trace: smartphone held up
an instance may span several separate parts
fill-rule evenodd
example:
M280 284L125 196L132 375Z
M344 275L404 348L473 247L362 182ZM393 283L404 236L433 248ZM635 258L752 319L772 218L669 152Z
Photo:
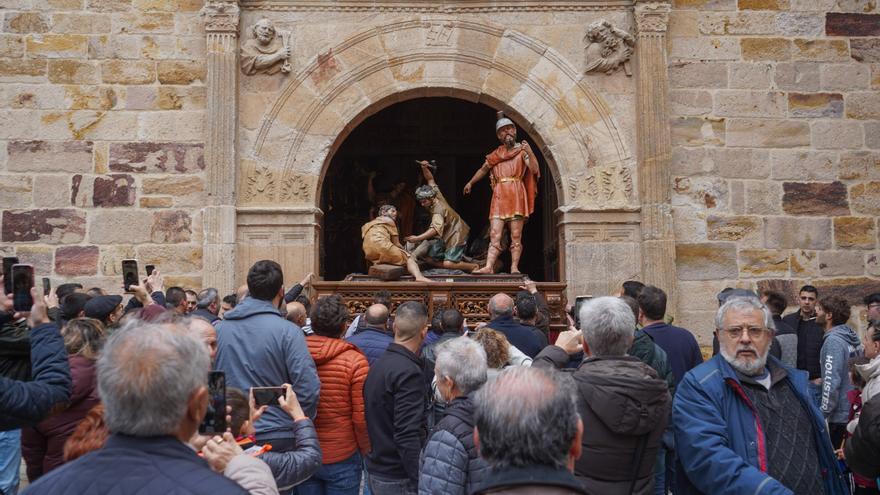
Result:
M199 433L204 434L221 434L227 430L226 417L226 397L225 374L221 371L210 371L208 379L208 387L209 399L208 406L205 417L199 427Z
M20 312L30 311L34 303L30 290L34 287L34 270L33 265L27 264L17 264L12 266L12 276L13 310Z
M279 406L278 399L285 396L285 387L252 387L251 390L254 397L254 403L256 407L267 406Z
M138 274L138 267L137 260L133 259L122 260L122 267L124 290L129 293L131 285L138 285L139 281Z

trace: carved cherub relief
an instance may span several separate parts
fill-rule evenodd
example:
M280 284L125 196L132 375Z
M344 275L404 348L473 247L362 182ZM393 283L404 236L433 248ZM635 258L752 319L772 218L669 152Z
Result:
M634 51L635 39L631 34L615 27L605 19L589 24L584 40L587 44L585 50L586 73L597 72L612 73L622 65L626 75L631 77L632 73L629 64L629 60Z
M271 21L266 18L262 18L252 27L251 31L253 38L246 41L242 44L240 62L243 73L250 76L259 73L272 75L280 72L286 74L291 72L290 55L290 32L278 32Z

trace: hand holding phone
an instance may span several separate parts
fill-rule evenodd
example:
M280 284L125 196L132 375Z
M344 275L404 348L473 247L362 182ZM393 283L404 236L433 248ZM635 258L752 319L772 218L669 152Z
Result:
M254 398L254 403L256 407L265 406L279 406L278 399L285 396L285 389L282 387L252 387L251 392Z
M306 418L306 416L299 402L297 397L290 384L284 384L283 387L285 391L285 395L278 399L280 406L296 421Z
M24 312L31 311L32 306L34 306L34 298L31 290L34 286L34 272L33 265L27 264L17 264L12 266L13 296L13 310L20 312Z
M226 397L225 374L221 371L210 371L208 381L208 390L209 398L208 407L203 421L199 426L199 433L214 433L221 434L226 431L227 425L226 417L227 413L226 402Z
M133 285L137 285L139 281L137 261L134 259L126 259L121 261L123 276L123 284L125 292L131 292L130 287Z
M13 256L11 257L3 257L3 266L4 286L3 291L4 295L7 295L13 293L13 286L12 267L17 264L19 264L19 258Z
M41 301L37 288L31 288L31 296L34 302L28 315L28 326L31 328L35 328L43 324L51 323L51 319L48 317L47 306Z

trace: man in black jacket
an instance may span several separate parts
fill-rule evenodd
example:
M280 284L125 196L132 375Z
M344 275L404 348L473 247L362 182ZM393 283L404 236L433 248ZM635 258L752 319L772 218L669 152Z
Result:
M824 329L816 321L815 307L818 297L818 291L813 285L805 285L800 289L798 300L800 309L796 312L783 317L782 321L797 331L797 368L809 372L810 388L814 401L818 406L821 395L820 382L821 378L820 359L820 353L824 337Z
M863 405L858 424L852 436L845 444L845 456L848 467L861 476L871 479L877 478L880 474L880 396L876 396Z
M534 327L524 326L514 319L514 300L506 294L500 293L493 296L488 303L488 310L491 320L486 327L503 333L511 345L533 359L544 347L546 340L542 341L539 335L543 336L541 332Z
M371 367L364 386L365 408L366 421L372 449L366 460L370 489L374 495L408 495L417 493L419 470L419 456L426 437L426 414L427 396L423 376L423 363L417 354L427 332L428 313L426 307L421 303L410 301L398 306L393 326L394 339L385 352Z

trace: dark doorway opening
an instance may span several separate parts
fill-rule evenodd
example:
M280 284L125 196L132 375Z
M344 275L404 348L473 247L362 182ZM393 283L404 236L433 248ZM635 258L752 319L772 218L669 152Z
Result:
M365 273L367 268L361 247L361 226L370 220L374 202L384 196L400 210L413 209L412 222L399 222L401 239L411 231L417 234L424 232L430 219L427 211L415 202L412 191L423 182L416 159L437 160L436 180L446 199L471 228L471 242L487 230L491 189L487 178L475 185L470 195L464 197L462 188L482 164L487 154L500 144L494 134L495 108L446 96L414 99L394 104L367 118L351 132L333 156L323 181L321 207L324 213L321 269L325 280L340 280L350 273ZM554 183L539 145L518 126L518 138L529 142L539 161L541 172L534 212L524 228L521 270L537 281L558 281L558 243L554 215L558 203ZM505 253L503 271L509 270L509 254ZM372 202L368 185L372 178L374 194Z

